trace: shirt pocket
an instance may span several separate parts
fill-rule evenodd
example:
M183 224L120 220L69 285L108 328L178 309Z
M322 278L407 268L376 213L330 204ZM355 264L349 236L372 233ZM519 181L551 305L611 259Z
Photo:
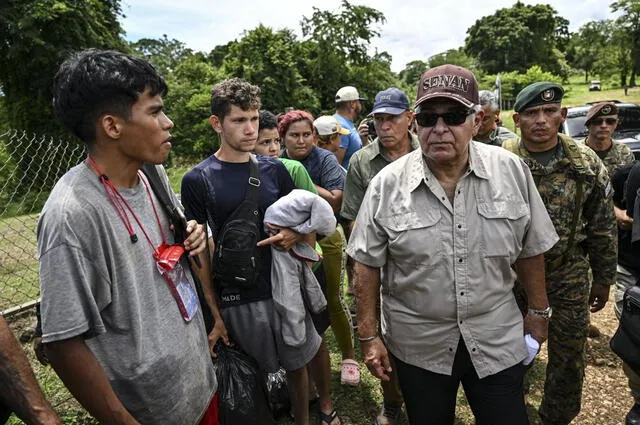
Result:
M480 251L484 257L502 257L509 256L514 262L521 250L529 216L529 208L525 203L516 201L507 201L498 200L485 202L478 201L477 206L477 210L480 220Z
M413 311L419 311L422 305L423 291L427 288L437 275L438 268L444 257L443 240L442 217L439 209L433 208L422 211L409 211L392 215L381 220L388 237L388 259L383 275L383 291L394 297L403 301Z
M379 219L388 237L388 256L387 269L394 286L401 285L404 281L409 281L418 274L424 271L425 267L432 267L442 259L442 237L441 230L438 225L443 217L437 208L419 212L411 211L395 214Z

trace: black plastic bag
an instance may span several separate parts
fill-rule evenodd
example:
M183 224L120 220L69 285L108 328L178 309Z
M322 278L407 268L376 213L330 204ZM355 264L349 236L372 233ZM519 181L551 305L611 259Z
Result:
M276 418L283 415L289 415L291 408L291 402L288 390L286 371L281 367L277 372L267 374L266 383L268 394L268 401L271 411Z
M263 376L254 360L236 347L229 347L222 344L216 344L216 351L218 357L214 362L218 384L219 404L219 419L220 425L276 425L272 416L267 401L267 391Z
M640 374L640 286L632 286L625 291L623 302L623 308L618 329L610 341L610 348L635 372Z

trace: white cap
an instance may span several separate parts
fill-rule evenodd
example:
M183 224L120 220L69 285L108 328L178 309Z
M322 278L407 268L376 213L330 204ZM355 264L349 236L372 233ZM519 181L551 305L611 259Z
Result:
M358 90L352 86L347 86L340 88L336 94L335 98L335 102L338 103L348 101L356 101L354 100L366 101L367 99L360 97Z
M326 115L320 117L315 120L313 124L319 136L332 135L338 133L344 135L350 134L349 130L342 127L335 117Z

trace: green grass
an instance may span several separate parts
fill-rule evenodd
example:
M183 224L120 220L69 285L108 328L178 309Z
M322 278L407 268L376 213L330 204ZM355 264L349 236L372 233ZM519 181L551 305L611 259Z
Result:
M182 178L193 166L183 165L178 166L174 166L166 169L167 173L171 186L172 190L176 193L180 193L180 189Z
M37 221L37 213L9 218L0 218L0 311L38 298L39 294L37 248L35 229Z

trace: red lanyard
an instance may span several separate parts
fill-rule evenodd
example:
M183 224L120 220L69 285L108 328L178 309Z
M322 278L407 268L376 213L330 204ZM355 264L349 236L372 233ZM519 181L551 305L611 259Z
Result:
M99 167L92 157L88 155L89 162L99 175L100 180L109 199L116 210L120 218L128 232L132 243L138 242L138 238L134 231L128 216L127 211L131 214L142 231L155 254L159 253L136 215L128 203ZM166 237L160 221L156 206L150 192L150 189L146 180L138 170L138 176L145 186L148 195L153 208L154 212L162 237L162 243L166 246Z

